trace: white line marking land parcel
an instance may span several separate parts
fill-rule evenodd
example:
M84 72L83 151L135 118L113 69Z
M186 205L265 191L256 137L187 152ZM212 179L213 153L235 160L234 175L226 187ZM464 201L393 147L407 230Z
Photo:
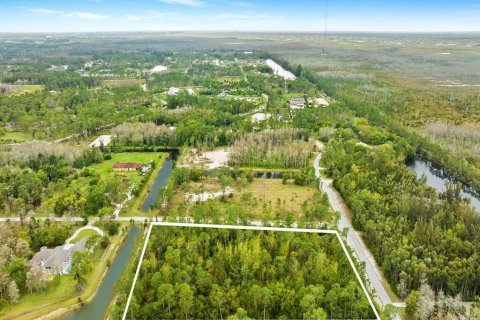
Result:
M140 258L134 278L122 319L122 320L126 320L130 303L134 292L135 287L140 271L141 266L146 250L153 226L176 227L212 228L221 229L249 230L266 231L292 232L328 234L336 235L350 264L353 269L355 274L374 313L377 319L380 320L380 317L371 298L370 297L362 280L338 231L334 230L309 229L291 228L262 227L252 226L226 225L204 224L182 223L156 222L152 222L149 227Z

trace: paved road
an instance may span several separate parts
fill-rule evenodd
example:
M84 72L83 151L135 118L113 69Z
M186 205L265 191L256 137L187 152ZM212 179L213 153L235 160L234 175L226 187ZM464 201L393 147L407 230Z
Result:
M347 239L347 243L353 250L357 259L365 263L365 270L369 280L371 289L373 289L376 300L383 306L390 304L394 304L395 306L404 307L405 303L393 303L393 302L388 295L382 283L382 275L372 255L357 232L354 229L351 223L344 200L332 185L332 180L326 179L321 177L319 163L321 159L321 153L319 153L314 162L315 176L320 179L320 184L321 188L328 196L328 198L333 209L341 214L338 225L338 229L341 231L348 227ZM321 151L324 147L323 144L317 140L316 145Z

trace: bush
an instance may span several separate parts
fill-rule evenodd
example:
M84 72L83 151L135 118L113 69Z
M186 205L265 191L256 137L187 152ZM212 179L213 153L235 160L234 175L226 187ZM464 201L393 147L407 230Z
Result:
M109 222L105 222L104 227L107 231L110 236L113 236L117 234L119 229L119 224L115 222L111 221L107 221Z
M110 241L109 237L105 236L101 238L100 242L100 246L104 249L106 249L110 243Z
M105 154L104 156L104 160L111 160L112 158L111 154Z

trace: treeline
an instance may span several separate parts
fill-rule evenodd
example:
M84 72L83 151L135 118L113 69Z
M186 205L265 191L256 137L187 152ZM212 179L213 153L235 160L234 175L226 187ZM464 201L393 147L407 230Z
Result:
M397 138L393 144L388 143L380 147L366 148L357 144L356 139L352 139L353 132L344 129L338 130L330 143L323 158L323 163L329 175L333 177L335 186L341 193L352 210L352 218L354 227L362 232L364 238L381 268L396 292L403 297L420 286L420 274L425 273L429 283L436 292L442 291L449 295L460 294L465 297L474 297L480 293L479 265L480 235L480 216L460 197L460 187L451 188L439 197L436 192L421 181L417 181L415 175L408 170L404 164L405 159L412 149L405 139Z
M240 137L234 142L229 159L230 165L243 166L273 167L292 168L303 168L307 165L312 153L312 146L308 141L308 135L306 131L299 129L279 129L274 130L248 134Z
M11 84L15 84L44 85L47 90L57 90L70 87L77 87L88 88L95 87L101 84L101 79L93 77L83 77L77 73L73 72L50 72L46 71L40 72L33 72L25 70L26 71L18 71L11 75L2 78L2 82Z
M173 129L164 125L158 126L151 122L144 123L124 123L112 129L112 133L114 134L114 138L117 144L123 144L127 146L163 146L167 147L176 145Z
M436 143L432 142L428 139L421 136L413 130L406 127L400 122L398 117L392 116L396 112L399 114L407 112L397 106L404 106L403 102L396 100L390 96L386 98L378 99L371 101L363 97L364 95L359 93L357 89L361 82L334 76L319 76L313 68L302 68L302 76L318 86L317 87L336 99L337 99L339 104L351 110L356 116L368 118L373 124L387 128L392 132L408 140L409 144L415 147L416 152L429 160L437 167L442 168L463 183L480 191L480 169L476 165L479 161L466 157L460 159L457 155L447 152Z
M90 148L83 150L64 145L40 142L25 144L15 147L19 149L12 152L0 170L0 212L7 215L14 214L19 215L22 221L29 213L34 212L45 204L58 216L69 215L81 216L86 215L110 215L113 211L114 204L123 201L128 188L119 176L107 179L103 178L96 172L88 168L90 165L103 162L105 157L98 148ZM73 182L81 178L88 178L90 183L81 188L71 188ZM51 203L45 201L52 199ZM40 148L45 145L45 149Z
M287 318L291 319L306 318L374 318L373 312L335 236L299 233L164 227L153 229L145 258L142 263L141 277L137 281L133 298L129 307L128 317L136 319L169 318L234 319L239 316L254 318ZM119 307L113 318L120 318Z

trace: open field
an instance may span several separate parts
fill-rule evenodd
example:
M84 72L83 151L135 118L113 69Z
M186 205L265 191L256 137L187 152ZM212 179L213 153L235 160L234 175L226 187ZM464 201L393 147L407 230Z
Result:
M239 82L241 81L241 77L239 76L219 76L218 78L217 76L217 81L222 83L227 82Z
M33 138L31 134L26 132L18 131L7 131L5 134L0 136L0 141L10 143L19 143L33 140Z
M9 95L19 95L33 93L38 92L44 90L45 87L42 85L1 85L0 83L0 88L3 88L2 87L6 89L6 94Z
M103 80L102 85L105 87L111 86L114 87L118 87L129 86L140 85L142 81L139 79L116 79L114 80Z
M250 200L258 205L256 210L259 211L262 206L267 205L277 206L279 202L282 208L293 212L298 216L301 216L302 212L301 206L305 201L309 201L317 190L315 188L308 186L298 186L290 184L282 184L282 179L255 179L252 183L243 188L237 193L234 194L233 201L240 203L244 202L241 195L250 194L254 197Z
M299 186L291 183L283 184L281 179L266 179L256 178L250 183L243 179L231 183L225 190L233 190L232 195L228 195L206 202L191 203L187 200L189 196L207 193L223 193L220 178L207 178L197 182L190 181L187 185L184 185L174 193L170 214L193 215L198 214L199 207L204 206L213 212L226 212L240 209L252 220L273 220L278 219L283 220L290 216L296 219L302 219L308 211L315 207L317 213L314 218L327 223L334 223L336 215L329 211L327 205L323 205L323 200L314 186ZM177 210L185 210L180 212Z

